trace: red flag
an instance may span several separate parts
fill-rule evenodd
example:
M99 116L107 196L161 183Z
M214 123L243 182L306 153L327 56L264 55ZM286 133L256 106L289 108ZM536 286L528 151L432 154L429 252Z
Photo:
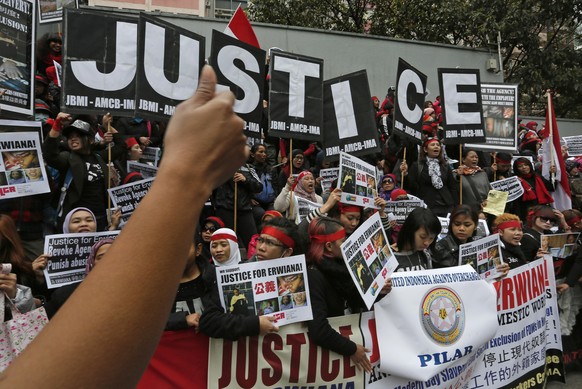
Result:
M224 32L224 33L237 39L243 42L247 43L256 47L260 48L257 38L254 32L250 23L240 5L239 5L228 24Z
M554 207L560 210L572 209L571 198L571 192L568 178L563 156L562 155L560 139L552 100L551 93L548 93L548 104L546 116L545 128L540 132L540 136L543 140L542 150L543 154L542 175L547 179L557 183L556 189L552 194L555 200ZM553 181L550 173L550 166L556 166L556 172Z

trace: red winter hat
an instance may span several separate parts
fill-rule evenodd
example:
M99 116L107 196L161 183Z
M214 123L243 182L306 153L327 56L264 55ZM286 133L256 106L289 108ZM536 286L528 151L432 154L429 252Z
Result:
M131 149L134 145L138 145L139 144L135 138L133 137L126 139L125 142L128 148Z
M398 197L403 196L407 196L408 194L404 189L400 189L400 188L392 191L390 197L392 202L393 201L397 201Z
M526 124L526 126L527 128L533 131L536 131L537 125L538 125L537 122L531 121Z

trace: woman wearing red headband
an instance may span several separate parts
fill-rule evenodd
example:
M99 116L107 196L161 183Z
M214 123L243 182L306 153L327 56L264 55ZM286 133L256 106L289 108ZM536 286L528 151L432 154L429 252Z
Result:
M438 138L429 137L424 142L419 154L419 160L412 165L409 170L407 163L403 162L400 167L401 174L407 177L404 183L403 188L409 193L422 198L430 209L438 216L444 216L451 211L454 205L458 203L458 184L454 178L453 174L444 157L443 153L443 149Z
M514 174L518 177L524 190L521 200L514 201L516 208L515 212L522 220L526 220L530 208L537 205L548 205L555 202L549 192L556 190L551 182L547 180L543 177L536 173L532 164L529 159L521 157L515 160L513 167ZM555 167L549 168L555 172Z
M344 315L346 305L353 314L368 310L356 287L342 258L340 247L345 240L346 232L341 223L336 220L328 218L317 218L311 221L308 230L311 242L309 249L306 255L309 264L308 277L310 294L313 311L313 320L308 323L309 337L314 343L343 355L349 356L358 368L365 371L371 371L371 364L366 354L369 350L341 335L330 326L327 318ZM388 293L391 287L391 281L381 291L382 296Z
M312 173L309 171L304 171L299 174L296 181L292 176L288 178L287 183L275 200L274 205L274 209L282 213L286 212L288 220L296 220L296 209L291 213L289 212L291 201L291 191L293 195L310 201L319 204L323 205L323 198L315 193L315 180Z
M257 239L256 253L253 257L249 259L249 262L275 259L279 258L288 257L294 254L302 254L300 237L297 230L297 226L289 220L281 217L278 218L274 218L265 223Z
M505 213L498 216L493 222L494 232L498 232L501 240L501 249L502 257L505 263L509 264L510 270L526 264L528 262L521 248L520 243L523 236L523 233L521 221L517 215Z

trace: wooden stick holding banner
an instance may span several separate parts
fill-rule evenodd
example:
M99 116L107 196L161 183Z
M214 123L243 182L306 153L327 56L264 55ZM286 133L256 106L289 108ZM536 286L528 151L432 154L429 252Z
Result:
M290 142L289 157L289 178L293 176L293 156L292 152L293 148L293 138L289 138ZM289 194L290 195L289 200L289 215L293 215L295 210L294 209L293 192L292 188Z
M492 165L495 164L496 164L496 157L497 153L495 151L493 154L493 161ZM497 181L497 169L495 169L493 173L494 175L494 180L492 181Z
M237 214L238 194L238 182L235 182L234 191L234 222L233 229L236 234L237 231Z
M111 189L111 177L112 169L111 171L112 161L112 150L111 148L112 144L111 142L107 145L108 149L108 177L107 190ZM108 213L108 224L112 224L111 200L111 196L107 196L108 204L107 203ZM110 119L107 124L107 133L111 133L111 119Z
M406 155L407 149L405 145L403 153L403 162L407 163L406 162ZM404 184L405 176L403 175L401 175L401 180L400 187L403 188L404 188Z
M460 158L459 165L459 204L462 205L463 203L463 176L461 168L462 164L463 157L462 152L462 144L459 144L459 160Z

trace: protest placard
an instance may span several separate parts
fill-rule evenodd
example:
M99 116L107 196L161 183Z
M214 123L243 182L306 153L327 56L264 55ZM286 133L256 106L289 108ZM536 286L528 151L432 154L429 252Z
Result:
M466 144L466 147L484 150L513 152L517 150L517 141L518 135L517 126L518 96L518 85L502 84L481 84L481 96L483 108L483 116L485 123L485 129L486 143Z
M158 167L161 155L161 148L157 147L146 147L143 151L142 157L140 159L142 162L150 164L153 166Z
M448 217L437 217L441 226L441 231L437 237L437 241L442 239L447 235L448 231L448 227L450 222L449 215L446 216Z
M441 92L441 103L443 116L444 138L444 144L482 143L486 140L484 128L484 120L482 114L482 103L480 79L480 74L478 69L448 69L438 68L439 85ZM458 93L461 88L464 93Z
M63 18L63 9L70 7L78 8L78 0L38 0L38 12L39 22L40 24L55 22L61 22Z
M576 242L580 234L581 233L560 233L558 234L542 234L540 238L540 246L541 250L550 254L555 258L563 259L573 255L576 247Z
M0 120L0 129L8 132L0 133L0 199L14 198L50 192L49 181L43 160L39 135L41 128L40 122L25 122ZM9 131L31 131L38 130L35 132L9 132Z
M426 208L426 204L421 200L402 200L398 201L387 201L386 203L385 212L393 214L397 223L402 225L410 212L417 208ZM448 226L448 219L447 224Z
M366 70L363 70L335 78L324 82L324 117L323 148L325 152L325 157L337 159L342 151L354 155L366 155L375 153L380 151L380 146L378 142L378 134L375 121L375 113L371 101L371 97Z
M270 68L269 109L270 136L276 136L282 138L290 138L321 142L323 125L323 60L286 52L271 50Z
M134 212L140 202L145 196L149 190L155 178L146 179L123 185L108 189L109 195L113 203L114 207L120 209L123 217L126 218Z
M459 265L471 265L475 271L477 271L482 278L488 280L498 278L499 274L496 268L498 266L503 262L500 245L499 234L494 234L459 246Z
M486 200L486 204L483 208L483 212L496 216L498 216L504 213L508 197L508 192L491 189L488 193L487 199Z
M358 158L344 152L340 152L340 163L339 178L337 184L338 188L342 189L341 202L345 204L349 204L374 208L378 208L374 203L374 199L377 195L376 175L376 169L371 165Z
M89 256L91 247L99 241L105 238L115 238L119 233L119 231L106 231L108 232L64 234L50 235L45 236L44 249L44 253L48 255L47 267L43 270L46 282L49 289L79 282L84 279L86 262Z
M369 218L349 236L341 246L342 255L351 276L368 308L371 308L387 280L398 266L398 261L394 256L383 228L379 214L376 213Z
M397 76L397 81L395 105L394 116L394 129L420 145L422 141L423 109L424 105L427 77L422 73L399 57Z
M338 178L339 174L339 168L329 168L327 169L321 169L319 175L322 179L321 184L323 192L324 191L331 189L332 183L332 182Z
M469 265L443 269L396 273L392 279L392 291L375 305L375 309L378 343L380 354L380 371L404 379L426 381L428 386L443 387L441 382L446 381L446 387L458 387L480 359L478 355L483 352L483 348L496 332L498 325L496 315L496 296L495 289L481 278Z
M511 202L517 199L523 195L524 191L522 184L517 176L511 176L511 177L504 179L496 181L490 183L491 187L496 190L501 191L507 192L508 194L507 202Z
M582 135L577 135L579 136L566 136L562 138L565 142L568 148L568 155L571 156L582 156Z
M470 381L469 389L486 387L507 388L544 388L547 379L558 380L564 376L559 328L559 320L555 325L547 320L554 320L555 301L556 297L553 272L551 260L540 259L511 270L507 276L497 283L497 318L499 325L497 332L488 343L485 353Z
M265 51L215 30L212 30L212 41L209 62L215 70L218 82L216 90L231 90L236 97L233 109L245 122L243 132L248 136L261 138L261 124L263 112L263 93L265 78Z
M205 46L205 38L197 34L158 18L141 13L139 18L138 29L137 69L135 82L136 86L136 116L157 118L165 120L169 119L173 114L177 105L192 96L197 88L199 74L204 64Z
M228 313L235 314L260 316L265 315L276 318L278 326L309 320L313 317L310 299L306 264L304 255L299 255L279 259L228 266L216 267L216 274L221 303Z
M296 217L295 220L297 224L300 224L313 210L321 208L322 204L316 203L297 196L293 196L293 200L295 204Z
M19 1L3 1L1 6L0 31L2 46L0 52L0 62L3 66L0 70L0 110L3 118L14 117L33 117L34 99L34 66L36 37L35 32L35 8L36 2L32 0L21 0Z
M141 174L143 178L148 178L155 177L157 173L158 169L157 167L147 164L134 161L127 161L127 173L136 172Z

